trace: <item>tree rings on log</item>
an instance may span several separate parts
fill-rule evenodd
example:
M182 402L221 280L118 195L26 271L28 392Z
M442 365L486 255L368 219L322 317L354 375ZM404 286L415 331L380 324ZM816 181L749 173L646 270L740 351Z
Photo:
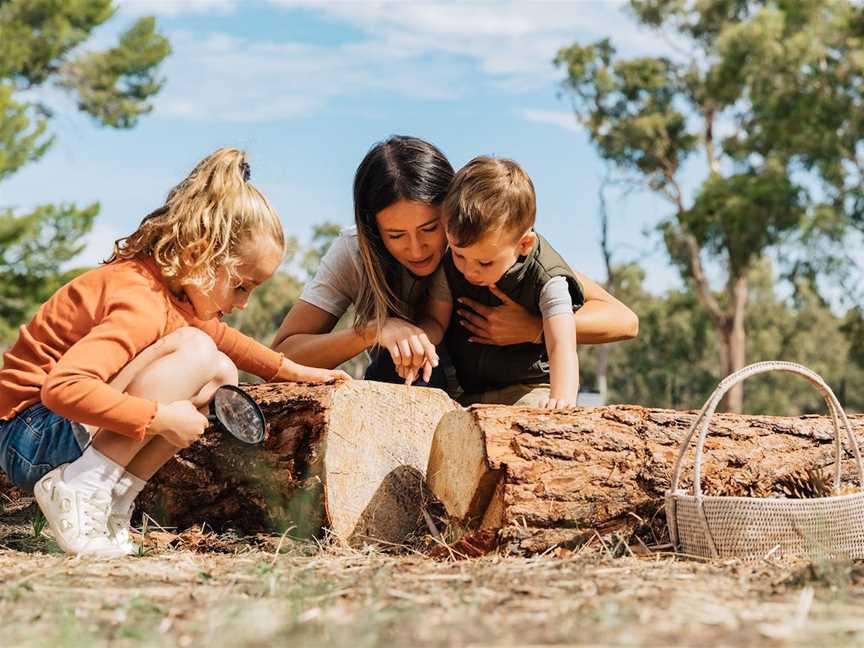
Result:
M399 544L423 523L421 507L429 500L424 481L434 429L444 413L459 407L440 390L401 386L368 381L351 381L328 385L273 383L243 386L261 408L269 426L261 446L246 446L211 426L200 441L183 450L157 474L139 499L139 506L161 522L184 527L206 523L215 528L233 527L245 532L289 530L298 537L320 536L325 528L342 541L357 544L372 540Z

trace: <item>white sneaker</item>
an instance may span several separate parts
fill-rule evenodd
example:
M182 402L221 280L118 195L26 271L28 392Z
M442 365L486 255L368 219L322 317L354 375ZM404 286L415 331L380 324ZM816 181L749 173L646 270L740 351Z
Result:
M139 546L133 542L130 535L131 517L131 511L127 514L120 513L112 510L108 517L107 524L109 534L113 542L121 548L125 555L135 555L139 553Z
M85 555L111 558L125 555L125 549L113 541L108 529L108 518L111 508L111 501L109 493L103 490L98 490L91 494L72 487L63 480L64 464L51 471L35 484L35 497L52 531L57 544L67 553L77 555Z

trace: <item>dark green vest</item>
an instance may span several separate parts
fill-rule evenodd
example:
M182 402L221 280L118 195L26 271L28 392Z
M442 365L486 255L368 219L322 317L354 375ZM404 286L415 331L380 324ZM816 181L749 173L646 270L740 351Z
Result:
M486 345L467 341L471 334L459 323L457 298L468 297L484 305L499 306L502 302L485 287L470 284L456 268L449 249L443 261L445 271L454 302L453 315L445 338L448 350L461 386L465 393L478 393L519 383L544 383L549 381L549 365L545 344L526 343L506 346ZM539 236L529 255L519 258L497 283L497 288L536 315L540 315L539 302L542 288L552 278L562 275L566 278L575 310L584 304L583 290L568 264L543 237Z

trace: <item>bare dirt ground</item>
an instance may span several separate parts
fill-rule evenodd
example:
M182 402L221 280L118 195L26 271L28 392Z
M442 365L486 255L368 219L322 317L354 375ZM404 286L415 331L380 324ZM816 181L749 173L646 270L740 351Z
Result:
M437 561L415 552L390 555L377 548L359 551L268 536L241 538L190 531L179 536L150 529L146 535L149 548L140 556L109 562L65 557L43 530L34 506L0 501L0 646L245 646L278 645L344 647L389 646L753 646L855 646L864 644L864 565L847 563L777 564L705 563L658 554L635 557L626 548L592 547L529 559L495 556L471 560Z

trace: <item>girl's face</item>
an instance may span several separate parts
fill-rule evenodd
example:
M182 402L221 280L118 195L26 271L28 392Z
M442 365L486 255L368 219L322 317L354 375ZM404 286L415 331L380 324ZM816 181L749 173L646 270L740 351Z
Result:
M429 276L438 268L444 253L446 241L442 222L440 206L433 206L403 199L376 213L376 222L385 247L396 260L416 276Z
M208 320L215 317L220 319L234 310L245 308L252 291L271 276L282 262L283 252L268 235L253 235L241 244L237 251L242 263L236 268L236 275L230 274L224 265L217 269L215 282L211 290L205 291L194 285L185 285L185 291L199 319Z

